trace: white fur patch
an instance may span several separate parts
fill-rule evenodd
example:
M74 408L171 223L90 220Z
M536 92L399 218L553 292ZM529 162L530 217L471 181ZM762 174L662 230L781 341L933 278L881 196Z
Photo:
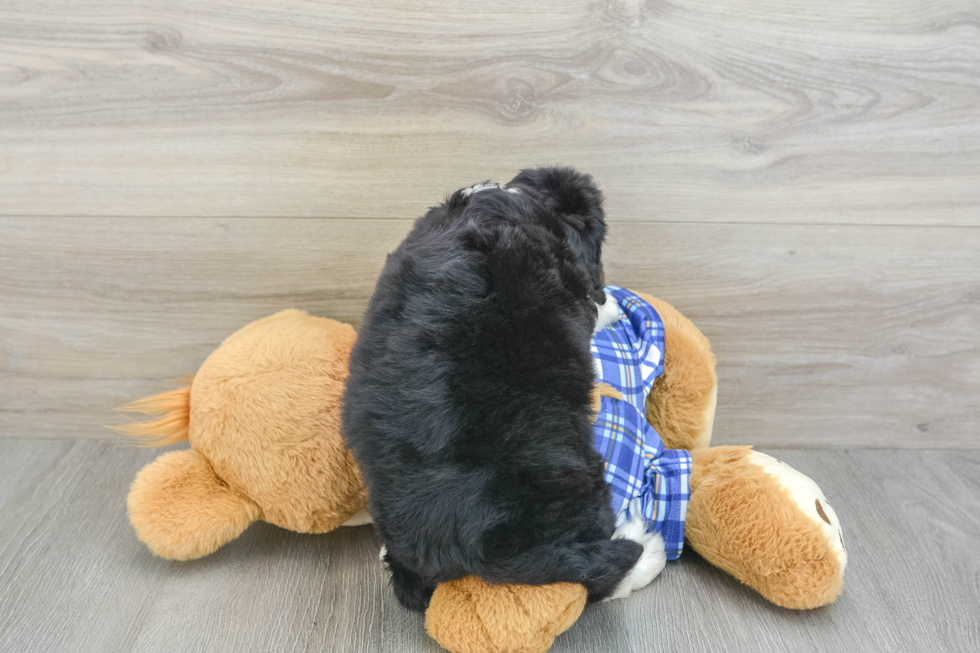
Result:
M386 545L382 545L382 546L379 552L379 560L381 563L383 570L390 575L390 570L385 560L385 557L387 553L387 549Z
M630 539L642 545L643 551L638 561L613 592L606 600L625 599L634 591L646 586L664 569L666 562L665 546L662 538L659 534L647 533L640 510L640 504L638 499L634 499L629 506L633 519L624 523L616 529L611 539Z
M466 197L479 192L487 190L500 188L500 185L496 183L481 183L461 190L462 194Z
M505 185L501 185L496 183L481 183L461 190L464 197L468 197L471 195L482 191L494 189L500 189L512 194L521 194L521 190L518 188L509 188Z
M621 313L619 305L615 299L610 293L605 292L606 301L603 305L596 304L598 315L594 333L597 333L610 324L617 322L621 318Z
M366 507L360 510L343 523L341 526L350 527L359 526L372 523L372 518Z

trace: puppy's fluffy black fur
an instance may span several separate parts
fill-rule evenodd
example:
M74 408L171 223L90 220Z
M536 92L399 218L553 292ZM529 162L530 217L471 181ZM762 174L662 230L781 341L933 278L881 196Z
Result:
M424 610L437 583L473 574L495 583L541 584L561 581L583 583L592 601L608 596L638 560L642 546L626 539L610 540L615 525L601 460L592 443L590 395L596 377L588 345L596 319L596 302L602 303L601 248L605 234L601 194L589 177L566 167L524 170L503 189L456 193L418 220L405 241L389 257L372 298L352 354L343 413L343 430L360 466L368 490L371 515L387 549L386 558L397 598L410 609Z

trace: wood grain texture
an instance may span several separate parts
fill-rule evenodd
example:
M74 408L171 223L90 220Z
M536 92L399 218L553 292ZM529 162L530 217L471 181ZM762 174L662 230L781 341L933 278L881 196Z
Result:
M359 527L317 536L296 534L263 524L254 525L240 538L204 560L174 564L152 556L136 539L126 519L124 498L133 475L158 453L88 441L48 441L5 439L0 446L0 650L33 653L70 650L76 653L294 651L433 653L440 650L425 634L421 616L400 608L386 584L370 527ZM608 651L729 651L733 652L868 651L973 653L980 638L976 610L980 594L980 451L838 451L768 450L817 480L832 501L843 524L849 556L844 593L832 607L801 613L777 608L688 551L655 581L627 600L587 607L579 622L556 640L553 653Z
M607 278L627 287L646 289L673 303L708 335L718 360L719 394L715 428L715 443L792 447L980 447L980 299L980 230L971 228L839 227L772 225L623 225L615 229L606 252Z
M249 322L291 306L353 324L359 321L387 253L395 248L410 226L410 221L229 220L19 219L0 219L0 356L0 434L32 433L104 438L109 433L99 425L119 422L112 409L140 396L157 392L171 379L195 372L206 357L226 337Z
M980 250L980 228L612 223L605 255L608 281L660 295L694 320L711 340L719 361L720 387L714 442L789 447L980 447ZM291 306L357 325L385 259L411 226L407 220L156 219L33 219L0 219L0 431L0 436L103 438L108 434L100 425L117 421L112 408L170 387L165 381L191 374L223 339L248 322Z
M865 0L815 5L804 0L608 0L480 1L382 0L344 4L304 0L147 0L132 4L114 0L4 0L0 13L0 215L412 217L449 190L488 178L505 180L523 165L563 162L594 173L607 192L610 215L621 220L980 225L980 9L974 0Z

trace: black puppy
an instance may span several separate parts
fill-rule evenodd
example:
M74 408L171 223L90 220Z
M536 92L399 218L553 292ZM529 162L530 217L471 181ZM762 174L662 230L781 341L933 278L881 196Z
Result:
M474 574L494 583L542 584L563 581L585 584L590 601L628 594L653 578L637 561L652 548L650 538L612 539L615 523L600 457L593 447L591 395L596 377L588 345L602 304L601 249L606 230L600 192L589 177L566 167L525 170L506 185L482 184L458 191L417 221L411 233L389 258L378 282L353 351L343 410L343 430L368 487L370 511L382 539L396 597L409 609L424 610L437 583Z

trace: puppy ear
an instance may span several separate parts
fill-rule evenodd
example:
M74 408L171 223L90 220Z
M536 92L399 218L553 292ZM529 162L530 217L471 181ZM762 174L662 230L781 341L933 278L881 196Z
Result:
M528 190L537 195L539 199L550 210L570 217L578 216L581 226L602 227L604 233L603 195L590 176L567 166L557 166L522 170L507 186L517 186Z
M560 220L569 244L595 289L602 289L601 250L606 233L606 225L602 208L603 196L591 177L570 167L559 166L524 170L508 183L508 187L517 187L533 195L552 213ZM596 297L599 304L605 299L600 292Z

